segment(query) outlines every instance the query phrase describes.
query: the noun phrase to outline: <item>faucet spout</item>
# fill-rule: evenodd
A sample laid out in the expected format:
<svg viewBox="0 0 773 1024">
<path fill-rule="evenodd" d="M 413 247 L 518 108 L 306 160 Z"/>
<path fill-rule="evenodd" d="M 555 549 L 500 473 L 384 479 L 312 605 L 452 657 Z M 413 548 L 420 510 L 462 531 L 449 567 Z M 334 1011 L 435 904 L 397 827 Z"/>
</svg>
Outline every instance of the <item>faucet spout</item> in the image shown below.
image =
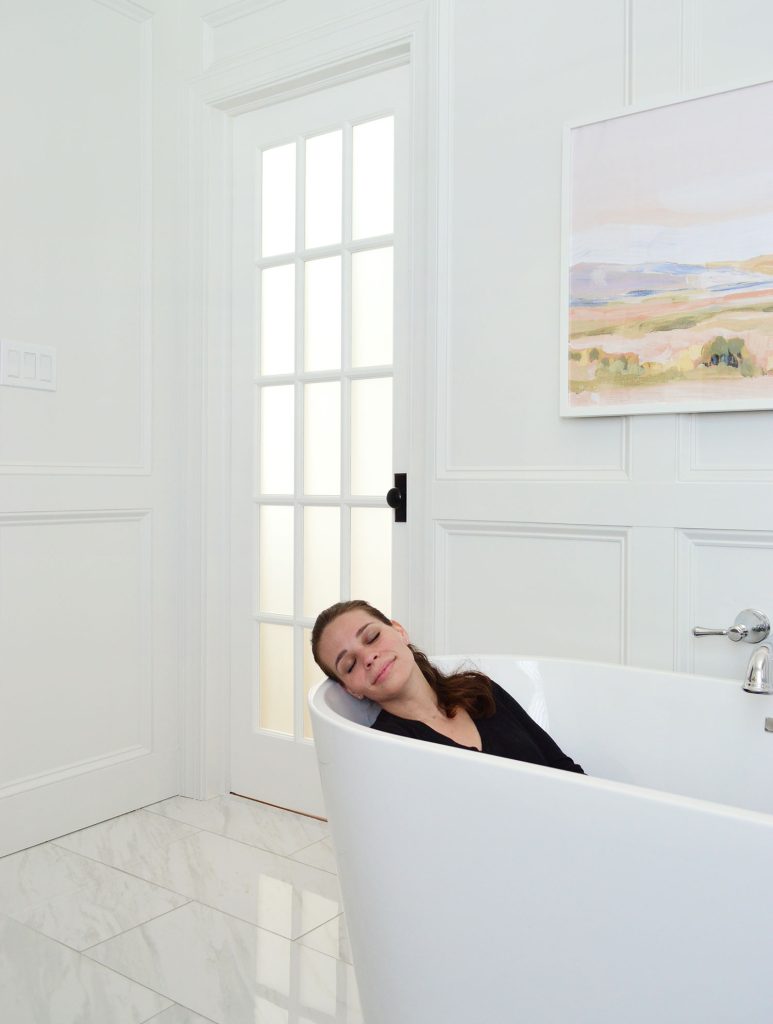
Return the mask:
<svg viewBox="0 0 773 1024">
<path fill-rule="evenodd" d="M 766 645 L 762 645 L 752 653 L 748 664 L 743 689 L 749 693 L 762 694 L 769 694 L 773 693 L 770 677 L 771 648 Z"/>
</svg>

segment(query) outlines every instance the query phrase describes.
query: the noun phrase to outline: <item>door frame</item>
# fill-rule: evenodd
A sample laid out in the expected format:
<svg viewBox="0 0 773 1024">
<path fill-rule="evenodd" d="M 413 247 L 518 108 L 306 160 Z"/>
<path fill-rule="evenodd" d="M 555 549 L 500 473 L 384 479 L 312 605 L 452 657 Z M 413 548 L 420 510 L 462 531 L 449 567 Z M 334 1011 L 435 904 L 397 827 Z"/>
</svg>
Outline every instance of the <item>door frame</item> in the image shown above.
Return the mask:
<svg viewBox="0 0 773 1024">
<path fill-rule="evenodd" d="M 358 20 L 348 19 L 293 39 L 292 48 L 278 53 L 276 47 L 253 51 L 249 60 L 215 66 L 190 85 L 187 161 L 180 178 L 188 184 L 188 261 L 184 304 L 189 344 L 185 373 L 186 414 L 185 519 L 183 523 L 185 560 L 182 584 L 182 727 L 181 794 L 202 799 L 229 792 L 230 668 L 229 566 L 230 424 L 231 154 L 233 118 L 246 112 L 407 63 L 410 67 L 412 100 L 412 231 L 408 263 L 412 285 L 408 299 L 408 327 L 410 339 L 410 421 L 409 510 L 408 561 L 412 574 L 406 617 L 419 644 L 431 647 L 434 617 L 432 533 L 428 502 L 434 463 L 435 381 L 440 161 L 436 129 L 445 69 L 435 47 L 443 0 L 421 0 L 412 6 L 385 12 L 381 6 Z"/>
</svg>

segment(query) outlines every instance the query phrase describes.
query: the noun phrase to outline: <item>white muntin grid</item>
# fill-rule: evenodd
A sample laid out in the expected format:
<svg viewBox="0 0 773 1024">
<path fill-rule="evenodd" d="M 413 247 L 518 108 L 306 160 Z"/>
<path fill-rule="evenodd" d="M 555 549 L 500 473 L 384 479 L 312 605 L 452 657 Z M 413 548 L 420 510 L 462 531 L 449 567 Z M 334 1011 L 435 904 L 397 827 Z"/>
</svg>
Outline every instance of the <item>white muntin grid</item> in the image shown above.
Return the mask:
<svg viewBox="0 0 773 1024">
<path fill-rule="evenodd" d="M 394 232 L 356 240 L 352 239 L 353 177 L 353 123 L 348 123 L 290 140 L 295 142 L 295 251 L 262 257 L 262 155 L 266 150 L 256 153 L 257 188 L 255 245 L 256 301 L 253 322 L 255 326 L 253 503 L 255 508 L 253 550 L 252 554 L 256 585 L 253 591 L 255 685 L 253 707 L 254 728 L 261 730 L 260 626 L 274 625 L 292 628 L 293 695 L 292 732 L 269 729 L 270 734 L 308 742 L 309 731 L 305 697 L 305 646 L 315 617 L 304 615 L 304 513 L 306 508 L 339 508 L 339 590 L 334 599 L 347 600 L 351 595 L 352 554 L 352 509 L 381 509 L 388 523 L 392 516 L 383 499 L 392 479 L 386 472 L 383 493 L 366 495 L 351 494 L 351 471 L 352 388 L 358 381 L 393 380 L 393 364 L 352 367 L 352 259 L 355 254 L 394 247 Z M 343 191 L 341 234 L 339 242 L 309 249 L 305 245 L 306 140 L 334 130 L 342 131 Z M 306 268 L 311 261 L 334 257 L 341 260 L 341 367 L 318 370 L 305 370 Z M 305 450 L 305 402 L 307 386 L 326 383 L 340 385 L 340 493 L 316 494 L 306 493 L 304 476 Z M 263 271 L 271 268 L 293 265 L 295 274 L 294 372 L 264 375 L 261 371 L 261 288 Z M 267 506 L 293 508 L 293 544 L 292 615 L 260 608 L 260 510 Z M 283 386 L 293 388 L 293 494 L 262 493 L 260 455 L 262 442 L 261 399 L 265 388 Z M 368 119 L 367 123 L 394 115 L 382 113 Z"/>
</svg>

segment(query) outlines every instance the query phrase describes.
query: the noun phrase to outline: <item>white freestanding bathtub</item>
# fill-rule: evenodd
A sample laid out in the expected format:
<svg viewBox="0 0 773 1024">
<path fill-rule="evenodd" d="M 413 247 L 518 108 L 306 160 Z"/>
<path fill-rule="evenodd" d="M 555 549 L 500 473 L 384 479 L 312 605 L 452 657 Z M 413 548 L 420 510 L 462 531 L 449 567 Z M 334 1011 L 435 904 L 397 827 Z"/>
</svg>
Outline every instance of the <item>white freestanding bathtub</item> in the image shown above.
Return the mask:
<svg viewBox="0 0 773 1024">
<path fill-rule="evenodd" d="M 773 1013 L 773 735 L 765 730 L 765 718 L 773 715 L 773 697 L 746 694 L 735 681 L 583 662 L 498 656 L 432 659 L 445 669 L 470 660 L 506 688 L 585 770 L 588 777 L 430 743 L 407 740 L 367 729 L 378 709 L 349 697 L 336 682 L 322 681 L 310 695 L 311 713 L 329 822 L 338 860 L 343 901 L 366 1024 L 771 1024 Z"/>
</svg>

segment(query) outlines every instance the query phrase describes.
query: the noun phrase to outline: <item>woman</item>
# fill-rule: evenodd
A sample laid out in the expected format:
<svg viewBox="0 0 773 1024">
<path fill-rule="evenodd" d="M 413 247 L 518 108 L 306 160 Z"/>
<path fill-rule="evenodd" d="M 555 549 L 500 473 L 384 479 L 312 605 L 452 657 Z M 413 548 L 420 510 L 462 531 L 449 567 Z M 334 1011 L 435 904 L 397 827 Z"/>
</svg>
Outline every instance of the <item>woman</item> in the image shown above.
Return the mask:
<svg viewBox="0 0 773 1024">
<path fill-rule="evenodd" d="M 447 677 L 432 665 L 423 653 L 411 645 L 404 628 L 364 601 L 357 600 L 335 604 L 318 615 L 312 633 L 312 652 L 317 665 L 330 677 L 338 680 L 350 695 L 358 699 L 369 698 L 382 708 L 372 727 L 385 732 L 479 751 L 579 773 L 584 770 L 567 756 L 504 689 L 479 671 L 462 671 Z"/>
</svg>

